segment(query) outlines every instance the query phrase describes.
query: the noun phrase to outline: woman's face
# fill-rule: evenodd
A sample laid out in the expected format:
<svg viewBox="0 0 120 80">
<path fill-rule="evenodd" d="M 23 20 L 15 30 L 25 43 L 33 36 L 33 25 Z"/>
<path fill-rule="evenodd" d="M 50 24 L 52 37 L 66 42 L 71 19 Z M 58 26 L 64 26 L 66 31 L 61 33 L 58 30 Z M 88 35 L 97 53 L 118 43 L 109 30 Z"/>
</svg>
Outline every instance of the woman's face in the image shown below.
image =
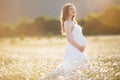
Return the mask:
<svg viewBox="0 0 120 80">
<path fill-rule="evenodd" d="M 72 6 L 69 6 L 69 16 L 74 16 L 76 14 L 76 10 L 74 6 L 70 5 Z"/>
</svg>

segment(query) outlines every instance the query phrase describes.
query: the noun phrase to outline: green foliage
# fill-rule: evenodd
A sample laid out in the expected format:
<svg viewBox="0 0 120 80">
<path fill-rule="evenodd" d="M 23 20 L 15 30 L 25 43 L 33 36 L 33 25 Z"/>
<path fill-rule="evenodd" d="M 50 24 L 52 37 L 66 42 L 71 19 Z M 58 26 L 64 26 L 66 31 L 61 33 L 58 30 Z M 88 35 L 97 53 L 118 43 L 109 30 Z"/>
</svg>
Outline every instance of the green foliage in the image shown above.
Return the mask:
<svg viewBox="0 0 120 80">
<path fill-rule="evenodd" d="M 96 14 L 92 13 L 85 17 L 85 19 L 81 20 L 79 20 L 79 24 L 83 26 L 83 32 L 88 35 L 99 35 L 103 34 L 101 35 L 106 34 L 106 35 L 109 34 L 120 34 L 120 21 L 119 23 L 120 19 L 120 6 L 111 6 L 109 7 L 105 10 L 102 12 L 98 14 Z"/>
<path fill-rule="evenodd" d="M 5 36 L 10 37 L 12 34 L 12 29 L 10 27 L 12 26 L 10 26 L 6 24 L 7 25 L 3 24 L 0 24 L 0 37 L 7 37 Z"/>
<path fill-rule="evenodd" d="M 45 35 L 48 37 L 52 37 L 54 35 L 53 32 L 49 32 Z"/>
<path fill-rule="evenodd" d="M 30 19 L 26 17 L 23 17 L 16 23 L 15 28 L 13 31 L 10 27 L 12 26 L 5 24 L 0 24 L 0 37 L 8 37 L 25 36 L 39 36 L 43 35 L 41 36 L 51 35 L 61 35 L 60 29 L 61 31 L 60 23 L 59 19 L 55 18 L 53 18 L 46 16 L 40 16 L 38 17 L 33 21 Z M 92 13 L 91 13 L 84 18 L 85 19 L 79 19 L 78 17 L 78 24 L 80 24 L 81 25 L 83 29 L 83 33 L 86 35 L 99 35 L 103 34 L 101 35 L 114 34 L 120 34 L 120 8 L 119 4 L 118 6 L 116 5 L 112 5 L 114 6 L 111 6 L 105 9 L 105 10 L 98 14 Z M 52 31 L 52 34 L 51 33 Z"/>
</svg>

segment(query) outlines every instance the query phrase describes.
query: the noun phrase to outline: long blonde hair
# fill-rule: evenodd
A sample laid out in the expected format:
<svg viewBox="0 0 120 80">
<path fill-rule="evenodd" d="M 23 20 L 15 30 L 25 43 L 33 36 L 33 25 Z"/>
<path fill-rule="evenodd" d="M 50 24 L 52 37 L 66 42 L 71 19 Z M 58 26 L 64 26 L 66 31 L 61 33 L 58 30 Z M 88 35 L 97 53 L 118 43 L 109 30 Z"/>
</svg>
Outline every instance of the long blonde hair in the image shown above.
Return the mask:
<svg viewBox="0 0 120 80">
<path fill-rule="evenodd" d="M 64 25 L 64 21 L 68 18 L 69 14 L 69 7 L 71 6 L 75 7 L 74 6 L 72 3 L 69 3 L 65 4 L 65 5 L 61 11 L 60 19 L 61 25 L 61 31 L 62 35 L 65 35 Z M 76 19 L 76 15 L 75 14 L 72 18 L 72 21 L 75 23 L 77 23 Z"/>
</svg>

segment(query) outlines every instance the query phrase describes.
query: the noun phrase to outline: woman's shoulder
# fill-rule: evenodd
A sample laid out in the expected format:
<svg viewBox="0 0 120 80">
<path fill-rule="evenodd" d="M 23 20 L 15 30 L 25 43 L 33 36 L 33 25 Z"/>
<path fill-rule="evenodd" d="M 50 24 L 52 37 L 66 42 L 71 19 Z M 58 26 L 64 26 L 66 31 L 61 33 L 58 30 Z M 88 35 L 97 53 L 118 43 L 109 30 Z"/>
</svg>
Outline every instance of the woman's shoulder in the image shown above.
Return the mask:
<svg viewBox="0 0 120 80">
<path fill-rule="evenodd" d="M 64 23 L 64 25 L 72 25 L 72 21 L 68 20 L 65 20 Z"/>
<path fill-rule="evenodd" d="M 72 21 L 68 20 L 65 20 L 64 23 L 70 23 Z"/>
</svg>

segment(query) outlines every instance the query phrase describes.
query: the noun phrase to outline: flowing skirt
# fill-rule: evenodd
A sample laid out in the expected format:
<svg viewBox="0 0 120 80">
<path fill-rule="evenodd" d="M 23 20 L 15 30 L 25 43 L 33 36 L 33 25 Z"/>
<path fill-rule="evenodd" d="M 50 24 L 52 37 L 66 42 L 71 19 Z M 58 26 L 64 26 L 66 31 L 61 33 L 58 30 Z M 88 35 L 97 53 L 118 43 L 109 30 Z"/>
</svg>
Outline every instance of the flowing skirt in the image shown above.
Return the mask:
<svg viewBox="0 0 120 80">
<path fill-rule="evenodd" d="M 85 67 L 85 64 L 89 64 L 89 61 L 87 55 L 83 52 L 81 52 L 76 48 L 69 43 L 67 43 L 66 48 L 66 53 L 64 57 L 64 59 L 65 60 L 61 61 L 62 62 L 58 64 L 56 68 L 56 69 L 60 70 L 65 74 L 63 75 L 68 76 L 72 74 L 72 71 L 74 71 L 74 68 L 79 66 L 80 67 Z"/>
</svg>

